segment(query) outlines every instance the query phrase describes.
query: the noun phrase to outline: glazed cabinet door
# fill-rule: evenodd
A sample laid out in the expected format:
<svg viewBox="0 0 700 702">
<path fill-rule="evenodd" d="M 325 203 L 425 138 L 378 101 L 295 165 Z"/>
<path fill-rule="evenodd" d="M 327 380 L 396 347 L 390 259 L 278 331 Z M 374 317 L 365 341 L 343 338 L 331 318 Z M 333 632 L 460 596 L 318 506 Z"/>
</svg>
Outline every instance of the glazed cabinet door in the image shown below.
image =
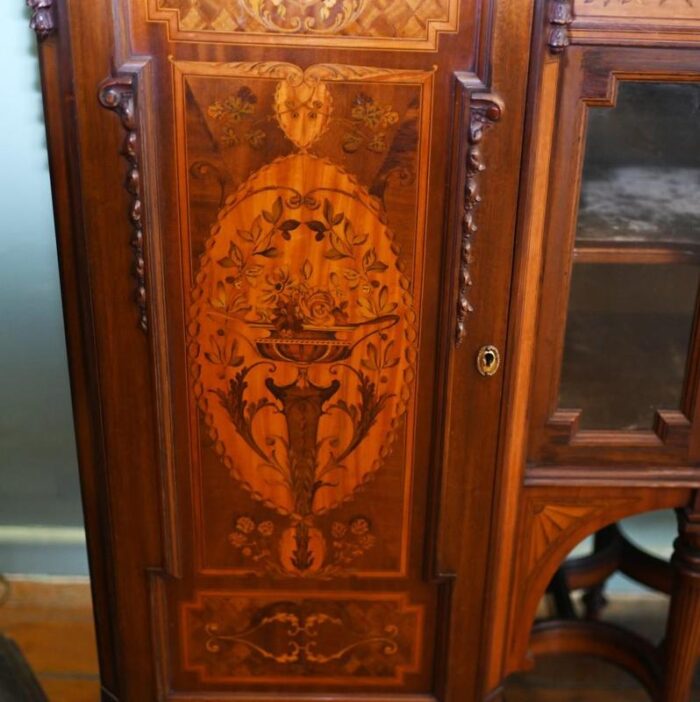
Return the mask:
<svg viewBox="0 0 700 702">
<path fill-rule="evenodd" d="M 700 346 L 698 316 L 700 211 L 697 206 L 700 189 L 700 132 L 696 126 L 700 91 L 697 51 L 649 48 L 568 47 L 563 63 L 553 154 L 544 271 L 529 456 L 534 465 L 581 466 L 584 471 L 606 464 L 615 469 L 693 465 L 700 457 L 697 404 Z"/>
<path fill-rule="evenodd" d="M 478 673 L 487 627 L 484 617 L 496 448 L 521 139 L 530 3 L 445 0 L 76 0 L 33 3 L 43 62 L 58 215 L 105 698 L 128 700 L 478 700 L 488 694 Z"/>
</svg>

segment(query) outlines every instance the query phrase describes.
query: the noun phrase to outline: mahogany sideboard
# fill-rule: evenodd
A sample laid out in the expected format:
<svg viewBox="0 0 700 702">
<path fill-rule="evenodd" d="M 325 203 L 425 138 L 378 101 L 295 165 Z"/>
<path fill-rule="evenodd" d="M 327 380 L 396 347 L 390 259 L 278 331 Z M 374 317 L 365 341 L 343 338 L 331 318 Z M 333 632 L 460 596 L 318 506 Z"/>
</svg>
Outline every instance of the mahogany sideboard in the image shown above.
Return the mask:
<svg viewBox="0 0 700 702">
<path fill-rule="evenodd" d="M 500 701 L 506 676 L 527 668 L 537 654 L 567 651 L 596 655 L 624 666 L 661 702 L 686 702 L 700 643 L 700 323 L 700 5 L 688 0 L 27 0 L 40 52 L 72 386 L 104 700 L 442 702 Z M 677 509 L 680 527 L 673 564 L 668 632 L 660 647 L 602 621 L 535 621 L 538 604 L 575 545 L 627 516 L 658 509 Z"/>
</svg>

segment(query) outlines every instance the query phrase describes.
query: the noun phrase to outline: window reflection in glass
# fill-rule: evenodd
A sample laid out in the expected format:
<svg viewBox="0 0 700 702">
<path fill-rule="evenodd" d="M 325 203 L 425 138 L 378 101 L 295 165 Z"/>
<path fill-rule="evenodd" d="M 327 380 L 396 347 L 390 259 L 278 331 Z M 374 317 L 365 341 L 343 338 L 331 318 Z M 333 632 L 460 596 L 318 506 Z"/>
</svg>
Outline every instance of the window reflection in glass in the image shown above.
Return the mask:
<svg viewBox="0 0 700 702">
<path fill-rule="evenodd" d="M 577 246 L 592 241 L 638 243 L 687 242 L 697 245 L 700 225 L 700 85 L 692 83 L 678 84 L 633 83 L 625 82 L 620 85 L 616 108 L 594 108 L 589 111 L 586 149 L 577 234 Z"/>
</svg>

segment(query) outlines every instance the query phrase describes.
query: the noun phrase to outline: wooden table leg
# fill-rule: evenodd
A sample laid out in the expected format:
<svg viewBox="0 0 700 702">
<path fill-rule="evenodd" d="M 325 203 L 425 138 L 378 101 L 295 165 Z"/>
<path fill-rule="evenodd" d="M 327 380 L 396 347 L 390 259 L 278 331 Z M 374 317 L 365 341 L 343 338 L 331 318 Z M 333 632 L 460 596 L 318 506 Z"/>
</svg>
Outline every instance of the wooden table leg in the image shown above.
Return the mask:
<svg viewBox="0 0 700 702">
<path fill-rule="evenodd" d="M 673 561 L 675 575 L 665 643 L 665 676 L 661 702 L 690 702 L 692 682 L 700 648 L 700 491 L 695 496 L 692 507 L 679 511 L 679 536 L 676 541 Z"/>
</svg>

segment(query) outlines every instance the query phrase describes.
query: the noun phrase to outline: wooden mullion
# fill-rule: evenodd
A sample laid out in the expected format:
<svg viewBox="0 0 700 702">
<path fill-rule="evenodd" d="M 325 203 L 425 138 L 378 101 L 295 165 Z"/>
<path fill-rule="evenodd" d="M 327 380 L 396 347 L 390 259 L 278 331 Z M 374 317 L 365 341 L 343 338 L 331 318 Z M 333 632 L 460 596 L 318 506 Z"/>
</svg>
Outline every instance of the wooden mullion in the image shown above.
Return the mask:
<svg viewBox="0 0 700 702">
<path fill-rule="evenodd" d="M 692 264 L 700 263 L 700 247 L 686 245 L 672 246 L 625 246 L 616 242 L 609 245 L 577 246 L 574 250 L 574 262 L 589 264 L 644 264 L 655 265 Z"/>
</svg>

